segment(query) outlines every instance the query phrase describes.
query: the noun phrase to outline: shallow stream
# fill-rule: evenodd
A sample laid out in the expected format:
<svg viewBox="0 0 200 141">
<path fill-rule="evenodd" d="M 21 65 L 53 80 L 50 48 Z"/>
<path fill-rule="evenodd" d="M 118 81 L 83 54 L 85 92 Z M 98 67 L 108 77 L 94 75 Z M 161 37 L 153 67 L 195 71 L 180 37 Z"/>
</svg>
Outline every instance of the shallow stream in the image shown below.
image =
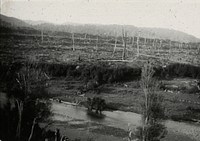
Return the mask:
<svg viewBox="0 0 200 141">
<path fill-rule="evenodd" d="M 114 111 L 105 111 L 102 113 L 106 116 L 103 118 L 99 118 L 93 117 L 87 114 L 87 110 L 85 107 L 75 106 L 68 104 L 52 102 L 52 108 L 54 115 L 53 120 L 64 121 L 69 121 L 78 120 L 97 123 L 122 129 L 127 130 L 129 125 L 133 128 L 137 127 L 137 126 L 141 125 L 141 115 L 132 112 Z M 198 124 L 191 124 L 183 122 L 178 122 L 170 120 L 165 121 L 165 123 L 168 130 L 172 131 L 172 132 L 181 134 L 186 135 L 198 141 L 200 140 L 200 125 Z"/>
</svg>

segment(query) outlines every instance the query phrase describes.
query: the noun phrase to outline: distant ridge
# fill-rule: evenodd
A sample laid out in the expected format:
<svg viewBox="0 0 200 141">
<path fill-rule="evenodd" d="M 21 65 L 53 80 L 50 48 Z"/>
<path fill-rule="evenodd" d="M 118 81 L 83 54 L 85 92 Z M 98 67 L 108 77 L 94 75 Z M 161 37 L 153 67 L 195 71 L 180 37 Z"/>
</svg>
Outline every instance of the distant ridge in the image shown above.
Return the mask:
<svg viewBox="0 0 200 141">
<path fill-rule="evenodd" d="M 8 17 L 1 14 L 0 15 L 0 24 L 1 26 L 12 27 L 29 27 L 31 26 L 24 21 L 13 17 Z"/>
<path fill-rule="evenodd" d="M 21 27 L 29 27 L 34 28 L 39 30 L 58 31 L 66 32 L 83 33 L 97 35 L 116 36 L 121 36 L 122 32 L 122 28 L 123 28 L 128 32 L 128 36 L 137 36 L 149 38 L 167 39 L 175 41 L 184 42 L 186 43 L 191 42 L 200 42 L 200 39 L 186 33 L 179 31 L 171 29 L 159 28 L 138 27 L 131 25 L 119 25 L 115 24 L 111 25 L 91 24 L 87 24 L 69 23 L 60 24 L 60 25 L 56 24 L 48 23 L 44 21 L 32 21 L 30 20 L 24 21 L 16 18 L 4 16 L 5 15 L 0 15 L 0 21 L 1 25 L 8 26 L 8 25 L 12 26 Z"/>
</svg>

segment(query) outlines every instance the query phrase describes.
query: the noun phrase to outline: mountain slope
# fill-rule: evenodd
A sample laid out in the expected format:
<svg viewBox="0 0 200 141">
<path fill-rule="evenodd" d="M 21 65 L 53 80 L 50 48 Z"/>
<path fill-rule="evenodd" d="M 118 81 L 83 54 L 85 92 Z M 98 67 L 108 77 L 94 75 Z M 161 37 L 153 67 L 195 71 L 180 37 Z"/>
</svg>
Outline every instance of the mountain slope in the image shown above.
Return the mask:
<svg viewBox="0 0 200 141">
<path fill-rule="evenodd" d="M 28 24 L 33 26 L 38 25 L 45 23 L 47 22 L 41 20 L 39 21 L 26 20 L 25 19 L 26 24 L 27 22 Z"/>
<path fill-rule="evenodd" d="M 159 28 L 140 28 L 141 31 L 146 34 L 145 36 L 149 37 L 153 37 L 154 35 L 158 38 L 167 39 L 176 41 L 185 42 L 200 42 L 200 39 L 199 39 L 192 35 L 190 35 L 186 33 L 179 31 L 171 29 Z"/>
<path fill-rule="evenodd" d="M 2 26 L 11 27 L 9 26 L 16 27 L 29 27 L 31 26 L 22 20 L 12 17 L 8 17 L 1 14 L 0 15 L 0 25 Z"/>
<path fill-rule="evenodd" d="M 196 37 L 180 31 L 172 30 L 174 29 L 154 28 L 145 28 L 137 27 L 130 25 L 110 25 L 90 24 L 86 24 L 68 23 L 60 25 L 53 24 L 51 23 L 47 23 L 43 21 L 30 21 L 32 20 L 24 21 L 16 18 L 10 17 L 5 16 L 0 14 L 0 22 L 1 26 L 23 27 L 29 27 L 34 28 L 39 30 L 58 31 L 66 32 L 83 33 L 97 35 L 116 36 L 120 36 L 122 35 L 122 31 L 123 27 L 127 32 L 129 37 L 130 36 L 139 36 L 148 38 L 152 38 L 167 39 L 182 42 L 200 42 L 200 39 L 196 38 Z"/>
<path fill-rule="evenodd" d="M 183 32 L 170 29 L 158 28 L 143 28 L 137 27 L 130 25 L 123 25 L 125 26 L 119 25 L 108 25 L 80 24 L 66 24 L 58 25 L 47 23 L 43 23 L 33 26 L 37 29 L 49 30 L 56 31 L 61 31 L 79 33 L 84 33 L 96 35 L 116 36 L 120 36 L 122 35 L 122 31 L 123 27 L 127 32 L 129 37 L 130 36 L 139 36 L 148 38 L 152 38 L 167 39 L 182 42 L 200 42 L 200 39 L 196 38 L 196 37 Z"/>
</svg>

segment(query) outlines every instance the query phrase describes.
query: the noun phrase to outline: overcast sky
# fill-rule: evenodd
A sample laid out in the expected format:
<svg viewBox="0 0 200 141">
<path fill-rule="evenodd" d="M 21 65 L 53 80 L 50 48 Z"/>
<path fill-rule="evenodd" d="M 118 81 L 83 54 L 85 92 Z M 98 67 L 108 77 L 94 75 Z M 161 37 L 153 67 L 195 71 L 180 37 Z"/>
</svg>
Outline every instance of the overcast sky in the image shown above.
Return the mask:
<svg viewBox="0 0 200 141">
<path fill-rule="evenodd" d="M 141 27 L 155 27 L 168 28 L 182 31 L 190 34 L 200 38 L 200 0 L 1 0 L 1 13 L 5 15 L 14 17 L 26 20 L 41 20 L 55 23 L 60 24 L 69 22 L 80 23 L 86 23 L 109 24 L 124 24 L 133 25 Z"/>
</svg>

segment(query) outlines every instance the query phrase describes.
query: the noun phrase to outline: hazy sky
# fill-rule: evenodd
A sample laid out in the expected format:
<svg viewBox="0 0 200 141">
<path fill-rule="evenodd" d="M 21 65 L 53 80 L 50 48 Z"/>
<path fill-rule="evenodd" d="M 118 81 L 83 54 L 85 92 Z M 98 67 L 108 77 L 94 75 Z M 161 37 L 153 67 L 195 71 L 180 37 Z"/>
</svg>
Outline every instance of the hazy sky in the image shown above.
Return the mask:
<svg viewBox="0 0 200 141">
<path fill-rule="evenodd" d="M 59 24 L 68 22 L 83 23 L 111 24 L 124 24 L 133 25 L 141 27 L 155 27 L 168 28 L 182 31 L 190 34 L 200 38 L 200 0 L 1 0 L 1 13 L 5 15 L 14 17 L 26 20 L 42 20 Z"/>
</svg>

